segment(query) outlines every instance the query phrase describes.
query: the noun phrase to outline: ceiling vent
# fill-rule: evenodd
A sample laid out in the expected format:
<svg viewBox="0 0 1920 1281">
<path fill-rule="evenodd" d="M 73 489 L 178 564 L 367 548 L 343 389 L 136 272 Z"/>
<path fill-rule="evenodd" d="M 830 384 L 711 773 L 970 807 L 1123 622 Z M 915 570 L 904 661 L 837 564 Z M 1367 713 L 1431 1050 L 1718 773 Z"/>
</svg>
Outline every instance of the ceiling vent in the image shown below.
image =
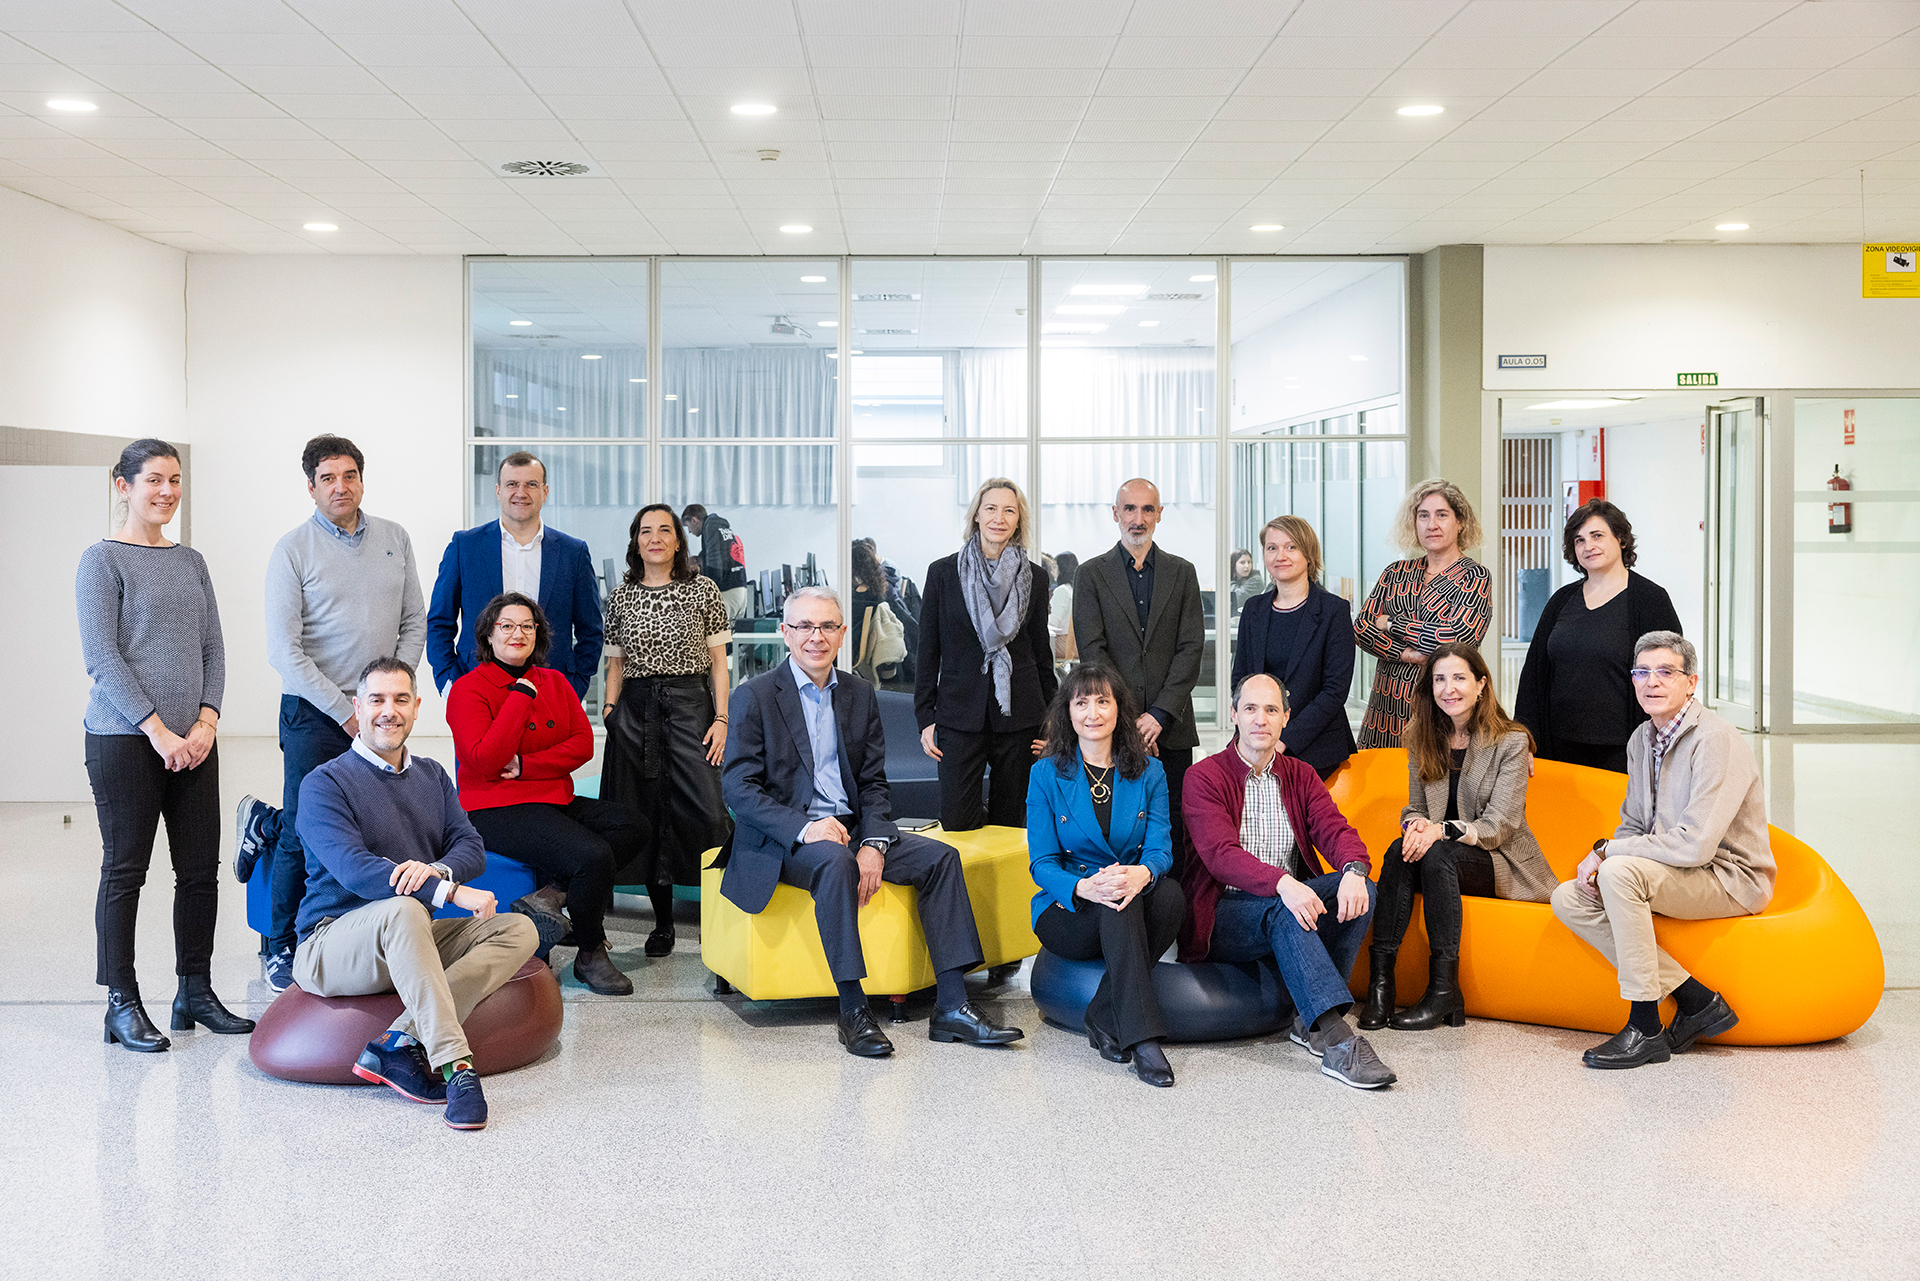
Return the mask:
<svg viewBox="0 0 1920 1281">
<path fill-rule="evenodd" d="M 870 293 L 868 294 L 854 294 L 851 299 L 856 302 L 893 302 L 920 301 L 922 296 L 918 293 Z"/>
<path fill-rule="evenodd" d="M 916 335 L 920 331 L 916 328 L 860 328 L 855 332 L 865 335 Z"/>
<path fill-rule="evenodd" d="M 514 333 L 505 336 L 513 339 L 534 340 L 554 340 L 562 338 L 562 335 L 556 334 L 547 334 L 539 335 Z"/>
<path fill-rule="evenodd" d="M 1145 300 L 1152 301 L 1195 301 L 1203 298 L 1204 294 L 1196 293 L 1152 293 L 1145 295 Z"/>
<path fill-rule="evenodd" d="M 510 176 L 523 177 L 576 177 L 590 174 L 592 170 L 589 165 L 577 162 L 554 160 L 521 160 L 499 164 L 500 171 Z"/>
</svg>

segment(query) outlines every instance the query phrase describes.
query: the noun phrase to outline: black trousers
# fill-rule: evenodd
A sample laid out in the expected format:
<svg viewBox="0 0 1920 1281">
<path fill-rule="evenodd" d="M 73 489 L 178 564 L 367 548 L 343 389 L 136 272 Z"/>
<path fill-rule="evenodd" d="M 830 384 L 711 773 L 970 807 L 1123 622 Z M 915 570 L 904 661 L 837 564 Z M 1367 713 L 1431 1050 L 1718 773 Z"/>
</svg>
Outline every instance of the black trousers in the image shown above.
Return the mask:
<svg viewBox="0 0 1920 1281">
<path fill-rule="evenodd" d="M 983 954 L 958 852 L 951 845 L 905 832 L 886 854 L 883 880 L 915 887 L 918 897 L 918 912 L 935 973 L 952 969 L 969 970 L 982 963 Z M 836 983 L 864 978 L 867 972 L 858 926 L 858 885 L 857 848 L 832 842 L 808 842 L 785 856 L 780 881 L 807 890 L 814 900 L 816 918 L 830 970 Z"/>
<path fill-rule="evenodd" d="M 171 773 L 144 735 L 87 735 L 85 739 L 85 762 L 95 801 L 104 850 L 96 907 L 97 983 L 112 989 L 137 989 L 134 953 L 139 899 L 149 868 L 159 822 L 164 818 L 175 878 L 174 919 L 177 976 L 209 974 L 217 918 L 220 815 L 217 745 L 197 768 Z"/>
<path fill-rule="evenodd" d="M 1024 827 L 1028 776 L 1034 760 L 1031 743 L 1043 734 L 1038 726 L 1008 731 L 963 731 L 936 725 L 936 745 L 942 754 L 938 769 L 941 799 L 941 825 L 949 831 L 969 831 L 987 825 Z M 987 782 L 988 799 L 984 809 L 980 801 L 983 775 Z"/>
<path fill-rule="evenodd" d="M 532 866 L 546 881 L 559 881 L 567 894 L 567 908 L 581 952 L 591 952 L 605 940 L 604 917 L 611 904 L 616 871 L 643 852 L 650 832 L 649 824 L 622 804 L 578 796 L 566 805 L 531 803 L 475 810 L 467 815 L 489 850 Z"/>
<path fill-rule="evenodd" d="M 604 717 L 607 734 L 603 762 L 601 798 L 625 805 L 649 826 L 638 857 L 618 867 L 619 883 L 661 887 L 699 884 L 702 853 L 722 844 L 728 830 L 727 810 L 722 797 L 720 768 L 708 762 L 703 738 L 716 715 L 708 676 L 627 677 L 612 716 Z"/>
<path fill-rule="evenodd" d="M 1431 954 L 1436 957 L 1458 958 L 1462 928 L 1461 896 L 1496 897 L 1492 856 L 1484 849 L 1449 840 L 1437 840 L 1419 860 L 1408 864 L 1402 857 L 1402 840 L 1396 838 L 1384 856 L 1380 875 L 1372 947 L 1396 952 L 1411 921 L 1413 895 L 1421 893 Z"/>
<path fill-rule="evenodd" d="M 1168 787 L 1170 828 L 1175 874 L 1179 874 L 1185 867 L 1186 851 L 1182 797 L 1184 775 L 1193 762 L 1193 748 L 1169 749 L 1162 747 L 1158 758 L 1162 763 Z"/>
<path fill-rule="evenodd" d="M 282 808 L 270 816 L 264 833 L 271 845 L 269 952 L 295 948 L 297 915 L 307 884 L 305 853 L 296 829 L 300 788 L 309 772 L 350 750 L 353 740 L 331 716 L 303 698 L 282 694 L 277 735 L 283 755 Z"/>
<path fill-rule="evenodd" d="M 1165 1036 L 1165 1024 L 1151 979 L 1157 961 L 1175 941 L 1188 911 L 1182 886 L 1171 877 L 1161 877 L 1119 911 L 1078 898 L 1076 911 L 1070 912 L 1057 903 L 1047 908 L 1035 923 L 1035 933 L 1047 949 L 1064 958 L 1083 961 L 1105 959 L 1106 970 L 1087 1009 L 1085 1024 L 1109 1034 L 1124 1048 Z"/>
<path fill-rule="evenodd" d="M 1567 763 L 1624 773 L 1628 771 L 1626 744 L 1591 744 L 1562 739 L 1557 742 L 1555 758 Z"/>
</svg>

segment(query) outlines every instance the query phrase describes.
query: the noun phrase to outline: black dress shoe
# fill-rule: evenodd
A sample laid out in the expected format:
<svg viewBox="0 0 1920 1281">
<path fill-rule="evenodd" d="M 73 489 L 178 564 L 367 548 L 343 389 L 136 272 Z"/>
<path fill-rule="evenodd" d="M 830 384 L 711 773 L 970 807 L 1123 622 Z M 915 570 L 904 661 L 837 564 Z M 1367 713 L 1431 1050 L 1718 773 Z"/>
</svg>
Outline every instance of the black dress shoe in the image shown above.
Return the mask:
<svg viewBox="0 0 1920 1281">
<path fill-rule="evenodd" d="M 1160 1088 L 1168 1088 L 1175 1084 L 1174 1074 L 1158 1040 L 1148 1040 L 1139 1043 L 1132 1049 L 1134 1073 L 1145 1083 Z"/>
<path fill-rule="evenodd" d="M 1587 1067 L 1599 1069 L 1631 1069 L 1651 1063 L 1667 1062 L 1672 1054 L 1665 1029 L 1649 1035 L 1630 1024 L 1619 1033 L 1584 1053 L 1583 1061 Z"/>
<path fill-rule="evenodd" d="M 1711 1002 L 1696 1014 L 1678 1013 L 1666 1031 L 1671 1053 L 1678 1054 L 1691 1049 L 1697 1041 L 1724 1034 L 1738 1024 L 1739 1019 L 1720 994 L 1715 993 Z"/>
<path fill-rule="evenodd" d="M 170 1024 L 171 1030 L 178 1032 L 190 1031 L 197 1022 L 211 1032 L 221 1034 L 249 1034 L 255 1029 L 255 1021 L 235 1014 L 226 1009 L 212 989 L 208 974 L 180 975 L 178 992 L 172 1006 Z"/>
<path fill-rule="evenodd" d="M 673 953 L 676 941 L 676 936 L 672 925 L 655 928 L 647 937 L 644 948 L 645 955 L 650 958 L 661 958 Z"/>
<path fill-rule="evenodd" d="M 1131 1061 L 1133 1057 L 1132 1049 L 1120 1046 L 1115 1038 L 1101 1029 L 1088 1024 L 1088 1037 L 1089 1045 L 1097 1050 L 1103 1059 L 1109 1062 L 1125 1064 Z"/>
<path fill-rule="evenodd" d="M 851 1013 L 841 1012 L 838 1021 L 838 1038 L 849 1053 L 862 1057 L 876 1058 L 891 1055 L 894 1049 L 892 1043 L 880 1029 L 869 1008 L 864 1006 Z"/>
<path fill-rule="evenodd" d="M 117 1042 L 129 1050 L 140 1052 L 159 1052 L 169 1050 L 171 1042 L 155 1026 L 145 1012 L 137 989 L 109 989 L 104 1028 L 104 1041 L 109 1044 Z"/>
<path fill-rule="evenodd" d="M 929 1022 L 929 1039 L 938 1042 L 957 1042 L 985 1046 L 1003 1045 L 1022 1038 L 1025 1034 L 1018 1027 L 1002 1027 L 991 1024 L 968 1002 L 952 1010 L 935 1012 Z"/>
</svg>

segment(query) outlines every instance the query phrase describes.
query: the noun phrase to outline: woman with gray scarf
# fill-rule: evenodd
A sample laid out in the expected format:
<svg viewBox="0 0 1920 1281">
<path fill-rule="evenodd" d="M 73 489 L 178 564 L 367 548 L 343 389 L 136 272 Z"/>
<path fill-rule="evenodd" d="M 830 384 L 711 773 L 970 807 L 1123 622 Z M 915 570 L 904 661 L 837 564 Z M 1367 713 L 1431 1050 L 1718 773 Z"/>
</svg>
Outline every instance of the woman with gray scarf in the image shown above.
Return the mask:
<svg viewBox="0 0 1920 1281">
<path fill-rule="evenodd" d="M 939 763 L 942 826 L 949 831 L 967 831 L 989 824 L 1024 828 L 1028 772 L 1044 742 L 1040 729 L 1057 684 L 1048 629 L 1048 579 L 1029 554 L 1033 526 L 1026 498 L 1013 480 L 992 477 L 981 485 L 967 510 L 962 550 L 929 565 L 923 589 L 915 706 L 923 750 Z M 987 782 L 988 799 L 982 804 L 983 774 Z"/>
</svg>

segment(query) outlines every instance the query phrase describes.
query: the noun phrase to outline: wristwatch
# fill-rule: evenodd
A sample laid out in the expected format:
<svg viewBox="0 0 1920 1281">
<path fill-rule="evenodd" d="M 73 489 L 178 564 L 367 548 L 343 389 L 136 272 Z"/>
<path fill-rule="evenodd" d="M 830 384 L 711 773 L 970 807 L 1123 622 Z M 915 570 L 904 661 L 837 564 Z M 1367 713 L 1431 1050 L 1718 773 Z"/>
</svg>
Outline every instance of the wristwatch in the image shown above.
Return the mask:
<svg viewBox="0 0 1920 1281">
<path fill-rule="evenodd" d="M 1343 873 L 1349 873 L 1357 875 L 1363 880 L 1369 880 L 1370 864 L 1362 862 L 1356 860 L 1348 864 L 1342 869 Z"/>
<path fill-rule="evenodd" d="M 1609 838 L 1602 838 L 1595 841 L 1591 848 L 1590 853 L 1604 855 L 1604 851 Z"/>
</svg>

